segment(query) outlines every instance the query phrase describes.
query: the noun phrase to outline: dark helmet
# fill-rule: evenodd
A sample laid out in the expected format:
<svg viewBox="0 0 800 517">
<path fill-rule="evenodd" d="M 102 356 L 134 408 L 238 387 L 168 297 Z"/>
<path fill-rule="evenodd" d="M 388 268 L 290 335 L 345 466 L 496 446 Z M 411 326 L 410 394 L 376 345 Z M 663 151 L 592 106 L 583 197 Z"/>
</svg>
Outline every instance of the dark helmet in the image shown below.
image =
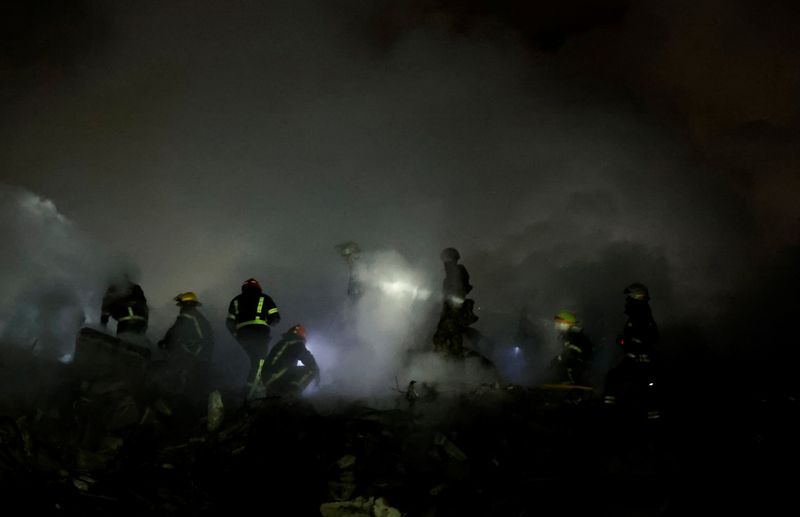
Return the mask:
<svg viewBox="0 0 800 517">
<path fill-rule="evenodd" d="M 356 242 L 352 241 L 348 241 L 340 244 L 335 247 L 340 254 L 344 257 L 349 257 L 358 258 L 361 251 L 360 246 Z"/>
<path fill-rule="evenodd" d="M 458 261 L 460 258 L 460 254 L 457 249 L 450 247 L 451 248 L 446 248 L 440 253 L 441 260 L 446 262 L 451 261 Z"/>
<path fill-rule="evenodd" d="M 262 292 L 262 288 L 258 281 L 253 278 L 249 278 L 243 283 L 241 288 L 242 292 L 249 291 L 253 291 Z"/>
<path fill-rule="evenodd" d="M 623 293 L 629 298 L 636 300 L 643 301 L 648 301 L 650 298 L 648 288 L 644 284 L 636 282 L 631 284 L 626 287 Z"/>
</svg>

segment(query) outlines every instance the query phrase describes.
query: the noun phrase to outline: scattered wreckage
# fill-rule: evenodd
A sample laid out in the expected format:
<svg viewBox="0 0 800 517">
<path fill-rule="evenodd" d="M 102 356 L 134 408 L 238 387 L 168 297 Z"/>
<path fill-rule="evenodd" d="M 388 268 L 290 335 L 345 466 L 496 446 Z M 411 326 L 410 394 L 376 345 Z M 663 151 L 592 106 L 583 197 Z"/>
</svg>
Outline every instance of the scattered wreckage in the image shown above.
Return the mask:
<svg viewBox="0 0 800 517">
<path fill-rule="evenodd" d="M 658 515 L 669 505 L 668 490 L 678 471 L 668 440 L 662 440 L 664 421 L 621 422 L 608 417 L 591 388 L 550 384 L 534 388 L 486 383 L 455 394 L 425 381 L 411 381 L 380 409 L 359 401 L 318 395 L 313 399 L 264 398 L 239 405 L 231 392 L 212 390 L 201 410 L 161 391 L 163 366 L 152 360 L 146 349 L 90 329 L 83 329 L 78 338 L 74 363 L 39 366 L 39 376 L 47 370 L 62 381 L 15 407 L 4 407 L 0 425 L 0 482 L 8 501 L 23 503 L 28 511 L 47 514 L 212 514 L 257 508 L 269 513 L 331 517 L 376 517 L 476 515 L 544 515 L 580 513 Z"/>
</svg>

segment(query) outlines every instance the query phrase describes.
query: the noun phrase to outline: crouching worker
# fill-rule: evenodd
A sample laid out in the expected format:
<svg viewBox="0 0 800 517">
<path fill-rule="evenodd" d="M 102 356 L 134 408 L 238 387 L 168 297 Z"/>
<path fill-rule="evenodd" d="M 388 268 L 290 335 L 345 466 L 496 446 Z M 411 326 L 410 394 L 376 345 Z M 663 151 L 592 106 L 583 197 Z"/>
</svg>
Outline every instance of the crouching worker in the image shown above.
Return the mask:
<svg viewBox="0 0 800 517">
<path fill-rule="evenodd" d="M 265 361 L 262 377 L 267 395 L 280 395 L 299 396 L 313 380 L 318 387 L 320 382 L 319 368 L 313 356 L 306 347 L 306 335 L 304 327 L 298 324 L 290 328 L 268 354 Z"/>
</svg>

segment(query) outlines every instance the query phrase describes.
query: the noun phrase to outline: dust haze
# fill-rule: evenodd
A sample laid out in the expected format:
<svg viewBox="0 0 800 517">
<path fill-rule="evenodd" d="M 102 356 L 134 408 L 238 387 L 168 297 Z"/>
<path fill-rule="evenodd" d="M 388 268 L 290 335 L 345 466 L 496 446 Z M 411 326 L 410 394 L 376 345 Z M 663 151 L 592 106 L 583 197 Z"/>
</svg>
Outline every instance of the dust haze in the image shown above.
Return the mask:
<svg viewBox="0 0 800 517">
<path fill-rule="evenodd" d="M 246 358 L 224 329 L 225 308 L 245 278 L 256 277 L 278 304 L 283 320 L 273 331 L 273 343 L 292 323 L 304 323 L 327 385 L 353 396 L 391 388 L 398 374 L 404 383 L 421 369 L 406 361 L 406 350 L 425 347 L 435 330 L 443 272 L 438 256 L 442 247 L 457 246 L 472 278 L 480 319 L 475 325 L 491 345 L 491 355 L 506 372 L 514 368 L 506 353 L 527 339 L 549 354 L 553 343 L 552 313 L 564 307 L 578 312 L 591 339 L 609 348 L 623 321 L 621 288 L 635 280 L 651 288 L 655 318 L 665 330 L 693 328 L 702 344 L 722 351 L 735 348 L 720 330 L 731 325 L 752 328 L 754 319 L 734 317 L 759 284 L 748 271 L 771 265 L 775 256 L 758 253 L 760 223 L 751 198 L 715 164 L 700 159 L 682 133 L 626 97 L 577 79 L 551 55 L 532 52 L 523 30 L 489 17 L 470 35 L 454 33 L 447 15 L 406 26 L 388 42 L 377 43 L 371 30 L 382 8 L 371 3 L 305 1 L 292 3 L 135 2 L 89 5 L 93 20 L 104 28 L 92 45 L 78 49 L 53 81 L 16 96 L 1 127 L 0 165 L 6 185 L 2 191 L 2 339 L 5 345 L 29 346 L 38 338 L 58 355 L 69 353 L 78 326 L 96 323 L 107 273 L 126 268 L 134 269 L 153 309 L 149 339 L 158 340 L 176 315 L 171 298 L 180 291 L 196 290 L 217 330 L 216 364 L 222 378 L 239 383 L 246 372 Z M 354 307 L 347 299 L 347 269 L 333 246 L 354 239 L 368 252 L 372 286 Z M 408 282 L 413 294 L 379 288 L 383 283 Z"/>
</svg>

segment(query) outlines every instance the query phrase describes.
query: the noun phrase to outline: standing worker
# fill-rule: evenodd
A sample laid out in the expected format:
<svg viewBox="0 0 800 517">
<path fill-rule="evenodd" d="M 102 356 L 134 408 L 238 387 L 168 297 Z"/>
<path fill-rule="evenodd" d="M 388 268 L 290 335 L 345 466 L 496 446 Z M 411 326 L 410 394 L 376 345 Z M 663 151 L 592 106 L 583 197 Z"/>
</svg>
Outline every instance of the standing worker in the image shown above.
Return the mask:
<svg viewBox="0 0 800 517">
<path fill-rule="evenodd" d="M 280 315 L 277 307 L 272 298 L 264 293 L 257 279 L 251 278 L 242 283 L 241 294 L 236 296 L 230 303 L 226 324 L 227 328 L 243 348 L 250 360 L 250 369 L 248 374 L 245 395 L 246 399 L 252 398 L 260 384 L 261 372 L 268 349 L 270 338 L 270 327 L 280 321 Z"/>
<path fill-rule="evenodd" d="M 440 257 L 443 262 L 445 270 L 445 278 L 443 282 L 443 294 L 445 305 L 457 309 L 465 302 L 467 295 L 471 292 L 472 288 L 469 275 L 466 268 L 463 264 L 459 264 L 460 254 L 456 248 L 446 248 L 441 253 Z"/>
<path fill-rule="evenodd" d="M 127 274 L 123 278 L 113 281 L 109 286 L 102 301 L 101 318 L 101 324 L 105 327 L 111 317 L 117 321 L 116 335 L 129 334 L 144 336 L 148 327 L 149 310 L 145 296 L 141 287 L 130 280 Z"/>
<path fill-rule="evenodd" d="M 349 241 L 336 246 L 337 250 L 347 263 L 349 272 L 348 286 L 347 293 L 351 302 L 357 302 L 364 293 L 365 289 L 363 284 L 359 277 L 361 264 L 359 263 L 361 251 L 360 247 L 355 241 Z"/>
<path fill-rule="evenodd" d="M 659 341 L 659 332 L 649 304 L 650 298 L 648 288 L 642 283 L 633 283 L 626 287 L 622 294 L 626 294 L 625 313 L 628 317 L 622 335 L 618 336 L 617 343 L 622 349 L 624 354 L 619 363 L 607 373 L 604 399 L 605 405 L 614 406 L 621 403 L 628 406 L 644 406 L 632 409 L 645 409 L 648 419 L 660 418 L 659 386 L 657 386 L 658 366 L 656 355 L 656 346 Z"/>
<path fill-rule="evenodd" d="M 175 297 L 176 304 L 180 309 L 179 315 L 162 340 L 158 341 L 158 346 L 168 352 L 172 370 L 177 373 L 177 380 L 179 385 L 175 387 L 177 392 L 188 395 L 192 400 L 205 400 L 205 390 L 207 386 L 209 365 L 212 357 L 214 345 L 213 332 L 209 322 L 198 308 L 202 305 L 194 292 L 184 292 Z"/>
<path fill-rule="evenodd" d="M 551 367 L 557 370 L 558 382 L 585 386 L 589 385 L 588 376 L 589 370 L 593 356 L 593 350 L 592 343 L 584 333 L 574 313 L 563 309 L 555 315 L 554 322 L 563 350 L 552 360 Z"/>
<path fill-rule="evenodd" d="M 474 313 L 474 300 L 465 298 L 472 288 L 469 282 L 469 275 L 465 267 L 458 263 L 460 256 L 459 252 L 454 248 L 447 248 L 442 251 L 440 256 L 444 264 L 445 272 L 445 278 L 443 282 L 443 303 L 442 312 L 433 338 L 434 350 L 447 356 L 460 358 L 464 358 L 463 336 L 467 335 L 474 339 L 479 335 L 475 330 L 469 327 L 479 319 Z"/>
</svg>

